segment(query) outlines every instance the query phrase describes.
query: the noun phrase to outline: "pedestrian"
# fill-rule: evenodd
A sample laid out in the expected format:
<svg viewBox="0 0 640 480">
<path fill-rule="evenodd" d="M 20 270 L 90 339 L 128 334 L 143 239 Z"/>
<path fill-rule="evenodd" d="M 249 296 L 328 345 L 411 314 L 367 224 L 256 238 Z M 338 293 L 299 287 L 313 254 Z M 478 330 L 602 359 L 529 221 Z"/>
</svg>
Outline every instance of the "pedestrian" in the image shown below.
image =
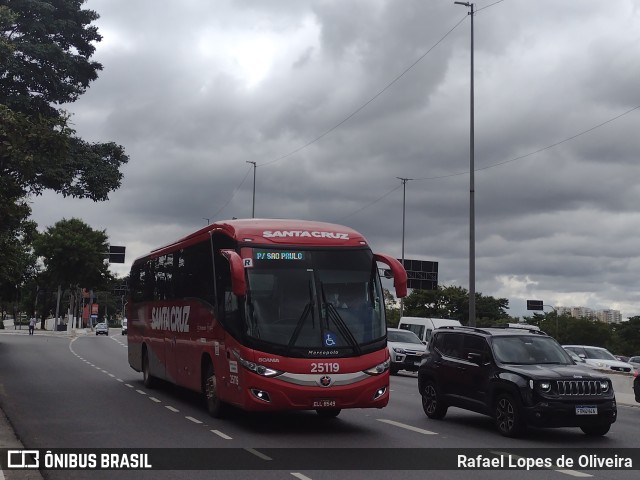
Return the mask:
<svg viewBox="0 0 640 480">
<path fill-rule="evenodd" d="M 34 333 L 35 326 L 37 321 L 35 315 L 35 314 L 30 318 L 29 323 L 29 335 L 33 335 Z"/>
</svg>

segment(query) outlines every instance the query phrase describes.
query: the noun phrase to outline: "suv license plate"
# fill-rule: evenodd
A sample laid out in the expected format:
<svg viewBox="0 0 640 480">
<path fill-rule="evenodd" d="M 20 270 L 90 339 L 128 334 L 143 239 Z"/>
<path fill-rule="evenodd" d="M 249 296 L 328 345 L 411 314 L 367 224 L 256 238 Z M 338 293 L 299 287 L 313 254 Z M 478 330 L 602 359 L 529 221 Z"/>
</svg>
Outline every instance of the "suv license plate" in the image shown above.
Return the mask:
<svg viewBox="0 0 640 480">
<path fill-rule="evenodd" d="M 313 408 L 331 408 L 336 407 L 336 402 L 335 400 L 327 399 L 318 399 L 313 401 Z"/>
<path fill-rule="evenodd" d="M 577 406 L 575 407 L 576 415 L 596 415 L 598 414 L 597 410 L 597 406 Z"/>
</svg>

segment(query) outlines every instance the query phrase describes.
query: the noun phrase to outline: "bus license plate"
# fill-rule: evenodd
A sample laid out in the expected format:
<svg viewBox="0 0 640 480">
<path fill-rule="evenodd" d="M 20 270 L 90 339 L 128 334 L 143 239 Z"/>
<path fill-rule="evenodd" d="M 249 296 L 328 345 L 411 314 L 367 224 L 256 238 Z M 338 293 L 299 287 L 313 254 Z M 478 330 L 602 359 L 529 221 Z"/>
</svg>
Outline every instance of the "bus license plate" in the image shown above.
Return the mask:
<svg viewBox="0 0 640 480">
<path fill-rule="evenodd" d="M 313 401 L 313 408 L 331 408 L 336 407 L 336 401 L 331 399 L 318 399 Z"/>
<path fill-rule="evenodd" d="M 576 415 L 597 415 L 597 406 L 588 406 L 580 405 L 582 406 L 577 406 L 575 407 Z"/>
</svg>

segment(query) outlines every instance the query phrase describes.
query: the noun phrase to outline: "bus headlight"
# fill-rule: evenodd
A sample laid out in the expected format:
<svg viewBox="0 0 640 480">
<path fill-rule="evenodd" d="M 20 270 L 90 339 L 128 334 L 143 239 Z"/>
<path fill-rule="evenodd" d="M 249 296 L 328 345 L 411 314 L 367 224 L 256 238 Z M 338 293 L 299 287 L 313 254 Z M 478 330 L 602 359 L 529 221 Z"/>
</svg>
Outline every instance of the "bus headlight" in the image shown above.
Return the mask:
<svg viewBox="0 0 640 480">
<path fill-rule="evenodd" d="M 274 377 L 283 374 L 284 372 L 270 368 L 264 366 L 244 359 L 238 355 L 236 356 L 239 362 L 242 366 L 248 370 L 261 376 L 268 377 Z"/>
<path fill-rule="evenodd" d="M 389 369 L 390 364 L 390 360 L 388 359 L 383 362 L 375 366 L 365 370 L 363 372 L 369 375 L 379 375 L 383 373 Z"/>
</svg>

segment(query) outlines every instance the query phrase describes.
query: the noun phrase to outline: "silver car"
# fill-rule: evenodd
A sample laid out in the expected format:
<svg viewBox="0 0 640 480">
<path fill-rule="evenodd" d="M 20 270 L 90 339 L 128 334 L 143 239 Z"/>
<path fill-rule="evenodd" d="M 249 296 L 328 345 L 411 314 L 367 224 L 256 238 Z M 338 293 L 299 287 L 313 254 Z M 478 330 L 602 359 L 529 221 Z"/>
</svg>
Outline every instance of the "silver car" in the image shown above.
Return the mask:
<svg viewBox="0 0 640 480">
<path fill-rule="evenodd" d="M 400 370 L 417 371 L 421 362 L 422 356 L 426 351 L 427 347 L 421 341 L 417 335 L 411 331 L 401 329 L 389 328 L 387 331 L 387 338 L 388 348 L 391 360 L 390 373 L 394 375 Z"/>
<path fill-rule="evenodd" d="M 564 350 L 572 351 L 585 360 L 586 363 L 593 367 L 601 370 L 605 370 L 629 373 L 633 373 L 634 369 L 632 365 L 626 362 L 622 362 L 616 359 L 614 355 L 604 348 L 591 346 L 573 345 L 563 345 Z"/>
<path fill-rule="evenodd" d="M 109 331 L 107 323 L 103 322 L 102 323 L 98 323 L 95 328 L 95 331 L 96 335 L 102 335 L 100 334 L 107 335 L 108 337 Z"/>
</svg>

